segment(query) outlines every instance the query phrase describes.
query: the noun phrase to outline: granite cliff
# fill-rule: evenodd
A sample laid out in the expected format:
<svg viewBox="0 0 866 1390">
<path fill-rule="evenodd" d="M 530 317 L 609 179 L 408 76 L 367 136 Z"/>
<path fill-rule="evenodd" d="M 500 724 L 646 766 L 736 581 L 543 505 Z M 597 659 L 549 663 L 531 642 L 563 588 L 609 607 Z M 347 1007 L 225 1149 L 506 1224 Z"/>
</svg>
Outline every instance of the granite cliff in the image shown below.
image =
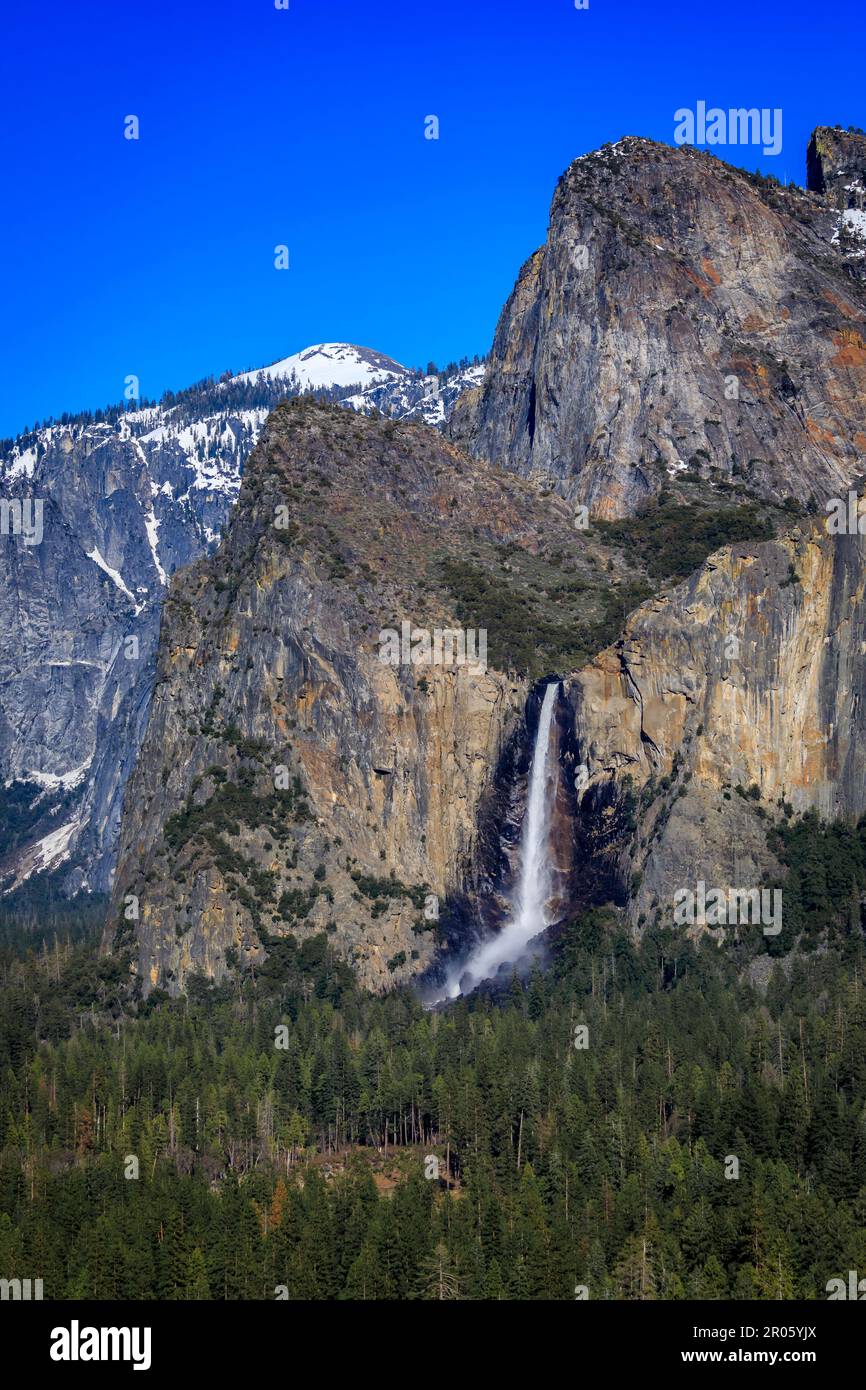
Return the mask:
<svg viewBox="0 0 866 1390">
<path fill-rule="evenodd" d="M 675 891 L 697 881 L 748 888 L 782 879 L 775 828 L 802 812 L 849 820 L 866 812 L 861 730 L 866 623 L 862 537 L 829 534 L 821 517 L 862 480 L 866 422 L 866 307 L 863 258 L 847 238 L 828 180 L 860 138 L 836 133 L 831 154 L 816 131 L 808 191 L 748 176 L 695 151 L 628 139 L 575 162 L 558 184 L 547 245 L 526 264 L 503 314 L 483 382 L 459 398 L 444 437 L 422 425 L 368 418 L 307 401 L 276 409 L 253 452 L 222 545 L 175 576 L 165 607 L 149 727 L 125 798 L 119 864 L 103 949 L 128 952 L 140 990 L 182 991 L 193 977 L 278 968 L 279 957 L 327 937 L 371 989 L 437 970 L 478 932 L 496 930 L 508 906 L 541 683 L 561 678 L 554 723 L 559 761 L 550 834 L 556 914 L 613 901 L 637 931 L 670 924 Z M 480 665 L 412 660 L 401 645 L 383 662 L 383 634 L 398 634 L 484 629 L 488 652 Z"/>
<path fill-rule="evenodd" d="M 768 825 L 811 810 L 824 820 L 854 820 L 866 813 L 866 606 L 866 540 L 860 535 L 832 535 L 819 524 L 796 530 L 778 541 L 734 545 L 714 554 L 688 581 L 633 612 L 620 638 L 568 682 L 580 758 L 588 775 L 580 811 L 590 824 L 611 800 L 630 809 L 605 851 L 635 924 L 670 919 L 674 892 L 700 879 L 719 886 L 750 887 L 768 883 L 780 868 L 768 846 Z"/>
<path fill-rule="evenodd" d="M 437 950 L 459 949 L 481 925 L 494 930 L 506 909 L 537 705 L 534 683 L 546 673 L 575 669 L 614 636 L 625 614 L 654 587 L 639 548 L 622 535 L 578 531 L 567 503 L 518 477 L 467 457 L 427 426 L 361 417 L 324 404 L 301 401 L 277 408 L 252 456 L 222 546 L 175 577 L 165 608 L 149 727 L 126 795 L 117 876 L 105 940 L 106 949 L 131 947 L 141 987 L 179 989 L 193 971 L 220 978 L 230 965 L 261 966 L 275 940 L 327 933 L 366 984 L 379 989 L 430 967 Z M 574 791 L 571 780 L 561 799 L 559 896 L 565 910 L 572 897 Z M 412 634 L 464 632 L 471 659 L 402 650 L 404 624 Z M 733 532 L 756 522 L 748 508 L 723 512 Z M 568 705 L 558 711 L 563 756 L 571 762 Z"/>
<path fill-rule="evenodd" d="M 225 542 L 215 555 L 178 575 L 165 608 L 158 671 L 147 735 L 127 793 L 118 873 L 106 945 L 134 942 L 135 968 L 146 991 L 157 983 L 177 991 L 192 970 L 220 978 L 228 964 L 262 962 L 269 939 L 326 931 L 371 987 L 405 978 L 430 962 L 441 902 L 474 879 L 478 805 L 526 700 L 526 681 L 482 662 L 414 665 L 398 656 L 394 664 L 380 660 L 382 630 L 456 630 L 460 618 L 447 577 L 467 547 L 533 556 L 546 542 L 571 536 L 571 517 L 560 501 L 542 502 L 526 484 L 469 461 L 427 428 L 375 421 L 323 406 L 298 404 L 275 411 L 249 464 Z M 125 915 L 130 894 L 138 917 Z"/>
<path fill-rule="evenodd" d="M 500 319 L 483 383 L 461 399 L 450 423 L 451 436 L 471 452 L 541 482 L 605 519 L 632 515 L 686 473 L 776 501 L 834 495 L 862 471 L 866 314 L 863 253 L 850 237 L 840 241 L 834 182 L 814 177 L 808 190 L 749 175 L 697 150 L 630 137 L 574 161 L 560 180 L 553 198 L 547 242 L 524 265 Z M 837 132 L 832 152 L 856 146 L 850 163 L 861 168 L 863 138 Z M 826 148 L 818 132 L 812 144 Z"/>
</svg>

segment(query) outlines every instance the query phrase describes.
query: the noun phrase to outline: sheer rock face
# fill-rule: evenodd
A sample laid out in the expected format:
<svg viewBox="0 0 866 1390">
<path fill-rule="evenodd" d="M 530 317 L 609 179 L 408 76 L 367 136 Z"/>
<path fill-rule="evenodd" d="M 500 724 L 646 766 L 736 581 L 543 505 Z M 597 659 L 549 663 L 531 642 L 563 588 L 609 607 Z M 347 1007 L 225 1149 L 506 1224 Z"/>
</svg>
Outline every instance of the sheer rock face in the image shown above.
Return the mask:
<svg viewBox="0 0 866 1390">
<path fill-rule="evenodd" d="M 801 189 L 765 186 L 705 153 L 630 137 L 574 162 L 559 181 L 552 203 L 547 243 L 525 263 L 500 319 L 484 382 L 459 400 L 449 428 L 452 437 L 475 455 L 549 483 L 602 519 L 632 514 L 685 468 L 775 500 L 836 497 L 861 470 L 865 440 L 866 322 L 862 261 L 848 257 L 836 238 L 838 215 L 829 199 Z"/>
<path fill-rule="evenodd" d="M 812 133 L 807 152 L 807 188 L 826 197 L 838 208 L 863 208 L 866 191 L 866 135 L 831 127 L 819 127 Z"/>
<path fill-rule="evenodd" d="M 250 459 L 226 538 L 214 556 L 197 562 L 175 578 L 164 611 L 155 690 L 144 744 L 126 794 L 117 877 L 104 948 L 131 946 L 144 991 L 158 985 L 179 992 L 193 970 L 218 979 L 235 963 L 263 961 L 269 938 L 326 931 L 367 987 L 383 988 L 423 969 L 433 957 L 433 922 L 423 917 L 425 894 L 462 893 L 485 876 L 478 850 L 479 811 L 504 748 L 522 721 L 527 692 L 525 682 L 469 665 L 390 665 L 380 660 L 380 632 L 409 620 L 415 629 L 457 628 L 457 618 L 435 580 L 437 557 L 466 554 L 467 537 L 483 535 L 533 548 L 574 535 L 568 511 L 557 498 L 541 499 L 521 480 L 462 457 L 442 436 L 422 426 L 399 425 L 320 406 L 287 405 L 276 410 Z"/>
<path fill-rule="evenodd" d="M 637 828 L 610 847 L 634 920 L 649 921 L 659 908 L 669 922 L 674 892 L 703 878 L 707 885 L 761 887 L 777 868 L 766 847 L 766 824 L 756 807 L 776 813 L 782 800 L 799 812 L 813 808 L 826 818 L 857 817 L 866 811 L 866 544 L 863 536 L 831 536 L 820 526 L 779 541 L 737 545 L 716 553 L 696 574 L 665 597 L 647 602 L 632 615 L 620 640 L 569 681 L 576 735 L 590 775 L 581 810 L 588 817 L 600 800 L 610 803 L 612 787 L 621 801 L 630 789 L 638 794 Z M 760 800 L 736 792 L 759 788 Z"/>
<path fill-rule="evenodd" d="M 0 502 L 41 508 L 41 536 L 29 545 L 20 533 L 0 535 L 0 601 L 5 637 L 0 654 L 0 781 L 11 795 L 26 793 L 31 805 L 28 831 L 0 847 L 0 887 L 8 891 L 42 870 L 57 871 L 69 893 L 82 887 L 105 893 L 109 885 L 116 851 L 123 787 L 145 729 L 159 629 L 159 612 L 168 576 L 203 552 L 225 520 L 238 487 L 237 469 L 226 465 L 206 488 L 196 488 L 196 470 L 177 445 L 157 443 L 144 447 L 126 431 L 101 424 L 80 427 L 51 427 L 39 431 L 36 446 L 0 465 Z"/>
</svg>

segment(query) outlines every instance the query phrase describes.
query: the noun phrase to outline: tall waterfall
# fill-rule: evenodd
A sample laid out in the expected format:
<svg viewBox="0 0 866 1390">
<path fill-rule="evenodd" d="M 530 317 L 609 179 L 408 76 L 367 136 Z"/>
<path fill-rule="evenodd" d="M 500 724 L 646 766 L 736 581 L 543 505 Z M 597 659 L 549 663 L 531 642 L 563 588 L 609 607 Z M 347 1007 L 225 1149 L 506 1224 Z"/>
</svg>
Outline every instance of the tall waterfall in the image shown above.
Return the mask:
<svg viewBox="0 0 866 1390">
<path fill-rule="evenodd" d="M 546 905 L 551 889 L 549 850 L 550 811 L 554 789 L 552 782 L 556 772 L 556 759 L 550 757 L 551 730 L 559 682 L 553 682 L 546 687 L 542 702 L 529 779 L 527 803 L 522 830 L 519 855 L 519 879 L 510 921 L 496 936 L 482 943 L 460 969 L 460 979 L 451 978 L 447 994 L 452 998 L 461 993 L 461 981 L 468 975 L 473 986 L 480 981 L 494 976 L 502 963 L 519 959 L 529 941 L 547 925 Z"/>
</svg>

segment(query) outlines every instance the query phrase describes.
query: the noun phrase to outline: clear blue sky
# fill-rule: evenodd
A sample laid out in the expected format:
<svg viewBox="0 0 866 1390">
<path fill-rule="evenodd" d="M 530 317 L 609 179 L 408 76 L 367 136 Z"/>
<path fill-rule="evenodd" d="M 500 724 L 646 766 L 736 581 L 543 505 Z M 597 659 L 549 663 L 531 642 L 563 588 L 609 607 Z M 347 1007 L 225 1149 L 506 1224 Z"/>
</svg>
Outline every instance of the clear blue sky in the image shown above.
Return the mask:
<svg viewBox="0 0 866 1390">
<path fill-rule="evenodd" d="M 573 157 L 628 132 L 673 142 L 674 110 L 704 100 L 710 105 L 783 108 L 785 145 L 776 159 L 747 148 L 714 151 L 734 162 L 803 181 L 806 138 L 815 123 L 866 124 L 862 69 L 866 35 L 863 0 L 675 5 L 642 0 L 592 0 L 584 12 L 566 0 L 297 0 L 281 11 L 269 0 L 141 3 L 44 1 L 7 7 L 0 57 L 0 135 L 5 198 L 0 234 L 4 321 L 0 349 L 0 436 L 49 416 L 122 398 L 124 376 L 135 373 L 148 397 L 222 370 L 263 364 L 317 341 L 346 340 L 377 348 L 412 366 L 487 351 L 500 309 L 522 261 L 543 239 L 554 182 Z M 140 140 L 123 139 L 123 120 L 130 113 L 140 117 Z M 291 269 L 275 271 L 273 247 L 288 244 Z M 424 117 L 439 116 L 440 140 L 424 140 Z"/>
</svg>

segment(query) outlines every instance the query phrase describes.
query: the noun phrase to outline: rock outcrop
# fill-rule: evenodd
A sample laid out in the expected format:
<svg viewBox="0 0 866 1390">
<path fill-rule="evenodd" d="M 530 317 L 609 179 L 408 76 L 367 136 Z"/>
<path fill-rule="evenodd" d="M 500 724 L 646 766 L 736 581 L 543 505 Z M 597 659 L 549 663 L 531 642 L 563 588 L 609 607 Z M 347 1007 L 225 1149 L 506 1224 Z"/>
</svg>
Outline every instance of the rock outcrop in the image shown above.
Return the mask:
<svg viewBox="0 0 866 1390">
<path fill-rule="evenodd" d="M 484 663 L 384 661 L 382 632 L 467 630 L 446 577 L 467 552 L 482 558 L 488 547 L 512 569 L 550 547 L 591 553 L 595 545 L 576 537 L 569 510 L 558 497 L 541 498 L 528 483 L 465 458 L 433 431 L 299 402 L 277 408 L 250 460 L 226 538 L 217 553 L 176 576 L 164 612 L 157 677 L 147 733 L 126 797 L 117 879 L 105 942 L 106 950 L 130 946 L 142 988 L 182 989 L 193 971 L 219 980 L 230 966 L 264 964 L 276 940 L 326 932 L 366 985 L 378 989 L 422 971 L 433 959 L 437 911 L 466 892 L 493 887 L 497 869 L 482 852 L 483 802 L 496 795 L 495 770 L 521 731 L 528 681 Z"/>
<path fill-rule="evenodd" d="M 813 130 L 807 152 L 807 189 L 826 197 L 838 208 L 863 208 L 866 195 L 866 135 L 861 131 L 846 131 L 839 127 L 823 127 Z"/>
<path fill-rule="evenodd" d="M 837 211 L 831 197 L 748 175 L 703 152 L 630 137 L 574 161 L 557 184 L 546 242 L 524 265 L 500 319 L 483 383 L 459 401 L 449 427 L 452 438 L 475 455 L 544 482 L 602 519 L 632 515 L 687 473 L 777 501 L 837 496 L 861 472 L 866 436 L 866 307 L 862 262 L 840 243 Z"/>
<path fill-rule="evenodd" d="M 580 813 L 591 822 L 601 807 L 628 805 L 628 822 L 607 848 L 634 922 L 671 921 L 674 892 L 699 880 L 720 886 L 759 887 L 779 869 L 767 847 L 767 824 L 783 812 L 815 810 L 823 819 L 856 818 L 866 812 L 866 539 L 858 535 L 831 535 L 819 524 L 774 542 L 734 545 L 714 554 L 694 576 L 664 597 L 647 602 L 631 615 L 621 638 L 567 683 L 575 712 L 575 733 L 588 776 Z"/>
<path fill-rule="evenodd" d="M 239 460 L 225 457 L 206 476 L 173 440 L 142 445 L 123 423 L 55 426 L 40 431 L 26 450 L 15 450 L 0 474 L 0 501 L 40 515 L 39 535 L 27 536 L 11 524 L 1 537 L 0 604 L 4 628 L 0 673 L 0 779 L 5 833 L 0 858 L 0 887 L 8 892 L 43 871 L 55 871 L 69 894 L 83 888 L 105 893 L 113 870 L 123 788 L 144 732 L 153 677 L 161 604 L 170 575 L 210 546 L 226 518 L 239 484 Z"/>
</svg>

